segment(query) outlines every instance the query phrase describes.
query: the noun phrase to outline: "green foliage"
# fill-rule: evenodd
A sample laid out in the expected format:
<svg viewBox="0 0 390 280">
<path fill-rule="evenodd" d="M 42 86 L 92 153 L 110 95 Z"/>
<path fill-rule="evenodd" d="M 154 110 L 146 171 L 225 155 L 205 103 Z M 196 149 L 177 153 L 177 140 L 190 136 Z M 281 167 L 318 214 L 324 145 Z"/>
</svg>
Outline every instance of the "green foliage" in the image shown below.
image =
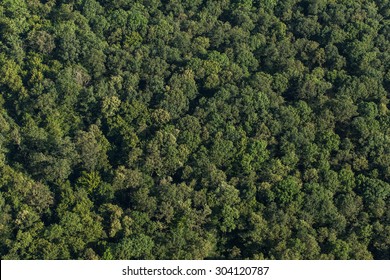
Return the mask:
<svg viewBox="0 0 390 280">
<path fill-rule="evenodd" d="M 389 1 L 228 0 L 132 1 L 124 0 L 42 1 L 2 0 L 0 4 L 0 255 L 2 259 L 375 259 L 390 259 L 390 119 L 389 100 L 390 80 Z"/>
</svg>

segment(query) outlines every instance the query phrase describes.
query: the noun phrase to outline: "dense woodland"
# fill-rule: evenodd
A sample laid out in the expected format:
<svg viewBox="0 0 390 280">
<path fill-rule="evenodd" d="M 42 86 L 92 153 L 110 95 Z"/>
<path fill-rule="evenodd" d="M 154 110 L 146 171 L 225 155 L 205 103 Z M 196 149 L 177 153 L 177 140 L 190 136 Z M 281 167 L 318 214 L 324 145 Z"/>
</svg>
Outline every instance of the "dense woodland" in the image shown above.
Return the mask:
<svg viewBox="0 0 390 280">
<path fill-rule="evenodd" d="M 0 259 L 390 259 L 390 0 L 45 0 L 0 0 Z"/>
</svg>

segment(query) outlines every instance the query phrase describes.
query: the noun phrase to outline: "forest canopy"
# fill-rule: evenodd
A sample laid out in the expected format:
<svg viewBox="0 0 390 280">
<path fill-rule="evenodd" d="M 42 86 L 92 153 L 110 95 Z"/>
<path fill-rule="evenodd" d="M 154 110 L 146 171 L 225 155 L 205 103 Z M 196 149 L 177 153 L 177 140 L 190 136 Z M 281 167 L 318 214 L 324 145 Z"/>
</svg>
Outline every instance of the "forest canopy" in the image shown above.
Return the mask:
<svg viewBox="0 0 390 280">
<path fill-rule="evenodd" d="M 390 0 L 40 0 L 0 0 L 0 259 L 390 259 Z"/>
</svg>

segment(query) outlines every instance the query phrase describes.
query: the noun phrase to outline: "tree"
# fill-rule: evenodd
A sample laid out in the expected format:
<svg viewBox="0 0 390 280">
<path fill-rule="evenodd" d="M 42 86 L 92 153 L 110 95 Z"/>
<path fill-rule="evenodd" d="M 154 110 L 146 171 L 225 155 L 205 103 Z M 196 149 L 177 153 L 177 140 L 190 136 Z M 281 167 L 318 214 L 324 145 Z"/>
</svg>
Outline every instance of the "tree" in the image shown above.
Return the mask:
<svg viewBox="0 0 390 280">
<path fill-rule="evenodd" d="M 100 130 L 97 125 L 91 125 L 88 132 L 83 131 L 79 132 L 76 141 L 76 147 L 79 154 L 82 167 L 89 172 L 92 171 L 108 168 L 109 165 L 107 153 L 109 149 L 110 145 L 108 141 Z"/>
</svg>

